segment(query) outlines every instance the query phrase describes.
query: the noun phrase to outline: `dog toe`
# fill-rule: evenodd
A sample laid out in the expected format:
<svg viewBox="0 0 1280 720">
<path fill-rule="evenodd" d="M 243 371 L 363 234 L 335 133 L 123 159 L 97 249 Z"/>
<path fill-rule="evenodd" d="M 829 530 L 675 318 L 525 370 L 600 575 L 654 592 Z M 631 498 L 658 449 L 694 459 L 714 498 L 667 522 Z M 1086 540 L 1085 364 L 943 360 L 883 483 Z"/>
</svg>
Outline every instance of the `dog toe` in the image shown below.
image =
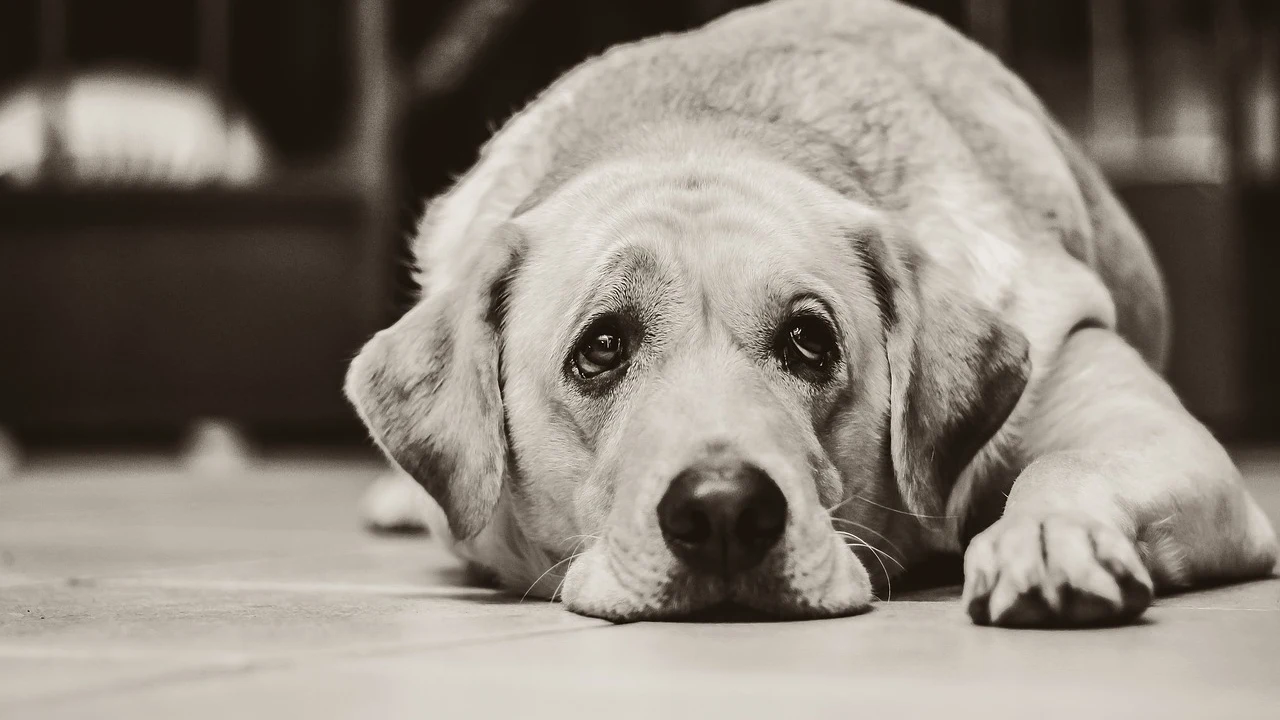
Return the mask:
<svg viewBox="0 0 1280 720">
<path fill-rule="evenodd" d="M 978 624 L 1011 627 L 1071 627 L 1125 622 L 1137 617 L 1149 606 L 1153 595 L 1150 578 L 1131 542 L 1117 530 L 1065 517 L 1037 519 L 1003 519 L 974 540 L 966 554 L 965 606 L 971 618 Z"/>
</svg>

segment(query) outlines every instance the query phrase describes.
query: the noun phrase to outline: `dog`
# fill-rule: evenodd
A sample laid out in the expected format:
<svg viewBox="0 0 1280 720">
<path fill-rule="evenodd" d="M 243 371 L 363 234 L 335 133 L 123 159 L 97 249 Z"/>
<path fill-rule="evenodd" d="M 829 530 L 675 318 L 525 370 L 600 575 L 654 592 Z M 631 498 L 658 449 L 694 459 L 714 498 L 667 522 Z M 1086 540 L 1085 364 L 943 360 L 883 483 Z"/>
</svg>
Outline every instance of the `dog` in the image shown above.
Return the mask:
<svg viewBox="0 0 1280 720">
<path fill-rule="evenodd" d="M 976 623 L 1017 627 L 1119 624 L 1138 618 L 1158 592 L 1267 575 L 1277 563 L 1276 535 L 1219 442 L 1184 408 L 1161 376 L 1169 341 L 1168 301 L 1152 253 L 1104 179 L 1023 83 L 993 56 L 931 16 L 887 0 L 780 0 L 730 14 L 698 30 L 617 47 L 571 71 L 510 120 L 487 144 L 474 168 L 428 208 L 414 243 L 423 293 L 417 305 L 364 346 L 350 366 L 344 391 L 385 454 L 434 501 L 421 510 L 457 554 L 517 592 L 559 600 L 576 613 L 618 621 L 691 618 L 733 607 L 784 619 L 848 616 L 891 594 L 893 578 L 938 552 L 964 557 L 963 605 Z"/>
</svg>

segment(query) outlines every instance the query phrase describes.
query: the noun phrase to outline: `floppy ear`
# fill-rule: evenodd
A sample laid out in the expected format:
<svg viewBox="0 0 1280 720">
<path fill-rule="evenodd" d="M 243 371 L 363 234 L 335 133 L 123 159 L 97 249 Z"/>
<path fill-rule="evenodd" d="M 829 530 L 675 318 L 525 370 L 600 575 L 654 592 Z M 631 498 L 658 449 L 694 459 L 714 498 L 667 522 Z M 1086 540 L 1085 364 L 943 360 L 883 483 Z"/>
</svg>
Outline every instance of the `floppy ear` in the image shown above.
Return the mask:
<svg viewBox="0 0 1280 720">
<path fill-rule="evenodd" d="M 908 508 L 918 514 L 939 515 L 957 479 L 1010 415 L 1026 387 L 1030 369 L 1028 342 L 1020 331 L 950 285 L 945 274 L 922 257 L 903 257 L 877 236 L 863 242 L 870 269 L 882 304 L 891 387 L 890 450 L 897 482 Z"/>
<path fill-rule="evenodd" d="M 459 540 L 473 537 L 483 529 L 495 510 L 507 470 L 508 450 L 500 385 L 500 324 L 506 284 L 518 261 L 517 233 L 505 227 L 460 266 L 455 277 L 431 284 L 418 304 L 393 325 L 374 336 L 353 360 L 346 378 L 345 393 L 377 443 L 394 462 L 421 484 L 443 509 L 453 535 Z"/>
</svg>

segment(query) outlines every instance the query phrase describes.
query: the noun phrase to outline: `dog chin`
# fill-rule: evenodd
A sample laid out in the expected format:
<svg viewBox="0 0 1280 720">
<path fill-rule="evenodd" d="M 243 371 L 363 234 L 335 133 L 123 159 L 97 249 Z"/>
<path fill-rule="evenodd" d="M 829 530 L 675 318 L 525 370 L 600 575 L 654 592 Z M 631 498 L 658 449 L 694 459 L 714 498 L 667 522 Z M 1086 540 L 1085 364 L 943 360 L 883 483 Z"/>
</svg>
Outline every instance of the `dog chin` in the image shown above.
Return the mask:
<svg viewBox="0 0 1280 720">
<path fill-rule="evenodd" d="M 659 570 L 654 567 L 628 567 L 610 557 L 606 542 L 594 546 L 573 561 L 565 577 L 560 598 L 568 609 L 578 614 L 618 622 L 655 621 L 774 621 L 820 619 L 857 615 L 868 610 L 872 599 L 871 584 L 864 567 L 838 538 L 827 552 L 813 552 L 809 557 L 780 560 L 736 579 L 704 578 Z"/>
</svg>

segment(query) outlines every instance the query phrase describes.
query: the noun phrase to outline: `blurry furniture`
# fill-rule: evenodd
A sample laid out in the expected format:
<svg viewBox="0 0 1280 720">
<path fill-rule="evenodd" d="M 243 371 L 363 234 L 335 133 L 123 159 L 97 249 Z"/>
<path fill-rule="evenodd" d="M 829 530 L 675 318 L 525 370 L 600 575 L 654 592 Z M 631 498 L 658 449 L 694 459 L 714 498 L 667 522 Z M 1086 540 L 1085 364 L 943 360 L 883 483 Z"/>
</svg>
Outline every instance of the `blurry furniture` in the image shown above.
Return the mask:
<svg viewBox="0 0 1280 720">
<path fill-rule="evenodd" d="M 16 0 L 0 10 L 0 85 L 33 79 L 54 91 L 79 69 L 137 61 L 135 49 L 214 90 L 225 104 L 254 107 L 278 160 L 268 176 L 253 185 L 188 188 L 84 186 L 72 181 L 55 156 L 38 187 L 0 190 L 0 424 L 24 433 L 127 432 L 178 427 L 201 418 L 225 418 L 253 428 L 331 429 L 356 425 L 339 392 L 346 363 L 366 338 L 389 321 L 394 260 L 392 130 L 394 84 L 390 73 L 388 8 L 382 0 L 315 0 L 262 3 L 251 0 Z"/>
<path fill-rule="evenodd" d="M 571 65 L 616 43 L 694 26 L 753 0 L 6 0 L 0 5 L 0 89 L 20 76 L 38 77 L 53 87 L 78 63 L 97 62 L 128 44 L 166 55 L 179 70 L 202 78 L 232 106 L 247 108 L 280 158 L 267 183 L 248 189 L 86 191 L 58 182 L 56 165 L 40 190 L 0 193 L 0 424 L 19 429 L 169 425 L 222 416 L 251 426 L 356 428 L 339 392 L 345 362 L 363 340 L 414 299 L 406 244 L 423 204 L 469 167 L 490 130 Z M 1176 319 L 1170 378 L 1192 411 L 1226 436 L 1275 436 L 1280 429 L 1280 311 L 1280 251 L 1271 239 L 1280 228 L 1278 61 L 1279 4 L 1261 0 L 914 0 L 996 52 L 1033 87 L 1108 174 L 1154 246 L 1168 282 Z"/>
</svg>

